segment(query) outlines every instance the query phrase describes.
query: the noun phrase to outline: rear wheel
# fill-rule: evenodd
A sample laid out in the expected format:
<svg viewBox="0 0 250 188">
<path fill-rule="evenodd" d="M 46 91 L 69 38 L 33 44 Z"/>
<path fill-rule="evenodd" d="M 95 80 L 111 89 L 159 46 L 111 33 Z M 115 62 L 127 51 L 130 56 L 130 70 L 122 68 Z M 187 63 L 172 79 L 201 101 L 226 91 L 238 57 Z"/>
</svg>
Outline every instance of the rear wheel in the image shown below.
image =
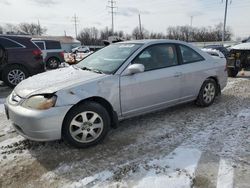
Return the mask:
<svg viewBox="0 0 250 188">
<path fill-rule="evenodd" d="M 230 77 L 236 77 L 238 73 L 238 69 L 230 68 L 227 69 L 228 75 Z"/>
<path fill-rule="evenodd" d="M 54 57 L 50 58 L 47 62 L 47 67 L 50 69 L 54 69 L 58 68 L 60 63 L 59 59 L 58 59 Z"/>
<path fill-rule="evenodd" d="M 29 75 L 28 71 L 23 67 L 18 65 L 13 65 L 9 67 L 6 67 L 3 71 L 2 78 L 3 80 L 6 84 L 7 85 L 13 88 L 14 87 L 23 80 L 27 78 Z"/>
<path fill-rule="evenodd" d="M 216 95 L 218 87 L 216 81 L 212 79 L 206 79 L 201 88 L 197 99 L 196 104 L 200 106 L 205 107 L 209 106 L 214 102 Z"/>
<path fill-rule="evenodd" d="M 63 138 L 71 145 L 79 148 L 83 148 L 95 145 L 102 141 L 108 132 L 110 125 L 110 119 L 109 115 L 107 111 L 103 106 L 98 103 L 92 102 L 87 102 L 79 106 L 74 107 L 67 115 L 63 124 L 62 133 Z"/>
</svg>

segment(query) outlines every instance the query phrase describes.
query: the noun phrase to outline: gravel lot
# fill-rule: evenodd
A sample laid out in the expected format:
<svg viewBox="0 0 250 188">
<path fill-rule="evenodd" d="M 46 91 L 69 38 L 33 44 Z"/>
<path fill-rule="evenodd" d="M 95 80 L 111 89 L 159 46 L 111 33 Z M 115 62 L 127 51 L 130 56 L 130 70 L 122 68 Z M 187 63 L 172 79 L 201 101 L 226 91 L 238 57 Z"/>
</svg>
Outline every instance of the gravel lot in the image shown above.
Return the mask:
<svg viewBox="0 0 250 188">
<path fill-rule="evenodd" d="M 62 141 L 46 142 L 41 143 L 26 140 L 15 133 L 0 107 L 0 187 L 106 187 L 197 187 L 201 188 L 208 187 L 234 187 L 247 188 L 250 184 L 250 83 L 249 71 L 244 77 L 230 78 L 227 87 L 223 90 L 222 94 L 210 108 L 199 108 L 192 103 L 182 105 L 120 122 L 119 127 L 111 131 L 103 143 L 91 148 L 78 150 L 67 145 Z M 11 90 L 2 85 L 0 89 L 0 99 L 5 97 Z"/>
</svg>

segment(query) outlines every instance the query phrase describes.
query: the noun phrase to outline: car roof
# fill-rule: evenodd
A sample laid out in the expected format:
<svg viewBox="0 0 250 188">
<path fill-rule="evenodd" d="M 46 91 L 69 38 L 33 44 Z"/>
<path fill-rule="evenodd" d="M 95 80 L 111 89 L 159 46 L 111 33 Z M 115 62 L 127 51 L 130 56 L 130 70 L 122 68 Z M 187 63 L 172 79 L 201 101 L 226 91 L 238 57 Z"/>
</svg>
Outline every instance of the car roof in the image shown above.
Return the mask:
<svg viewBox="0 0 250 188">
<path fill-rule="evenodd" d="M 32 38 L 32 41 L 41 41 L 54 42 L 61 42 L 57 40 L 46 39 L 36 38 Z"/>
<path fill-rule="evenodd" d="M 3 37 L 13 39 L 31 39 L 31 37 L 23 35 L 12 35 L 0 34 L 0 37 Z"/>
<path fill-rule="evenodd" d="M 222 48 L 220 47 L 226 48 L 222 45 L 208 45 L 203 48 L 220 48 L 218 47 Z"/>
<path fill-rule="evenodd" d="M 139 44 L 152 44 L 156 43 L 154 44 L 161 43 L 173 43 L 188 44 L 185 42 L 177 40 L 163 39 L 145 39 L 143 40 L 136 40 L 126 41 L 118 42 L 119 45 L 120 44 L 130 44 L 128 43 L 132 44 L 130 43 Z M 117 44 L 117 43 L 113 43 L 116 44 Z"/>
</svg>

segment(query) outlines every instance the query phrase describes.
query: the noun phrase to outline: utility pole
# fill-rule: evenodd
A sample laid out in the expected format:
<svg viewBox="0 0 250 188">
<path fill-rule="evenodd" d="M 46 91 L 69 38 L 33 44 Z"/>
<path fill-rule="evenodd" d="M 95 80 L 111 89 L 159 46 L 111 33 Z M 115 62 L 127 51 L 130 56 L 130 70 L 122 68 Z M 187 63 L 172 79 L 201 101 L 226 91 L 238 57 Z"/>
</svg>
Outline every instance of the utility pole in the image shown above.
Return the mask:
<svg viewBox="0 0 250 188">
<path fill-rule="evenodd" d="M 190 16 L 191 21 L 190 25 L 192 28 L 193 22 L 193 17 L 195 16 Z"/>
<path fill-rule="evenodd" d="M 142 28 L 141 21 L 140 12 L 139 15 L 139 25 L 140 39 L 144 38 L 143 37 L 142 32 Z"/>
<path fill-rule="evenodd" d="M 226 0 L 225 10 L 224 19 L 223 27 L 222 40 L 222 44 L 224 44 L 225 39 L 226 25 L 227 14 L 228 4 L 228 0 Z"/>
<path fill-rule="evenodd" d="M 111 0 L 107 1 L 109 2 L 109 6 L 106 6 L 111 9 L 110 14 L 111 12 L 112 22 L 112 35 L 114 35 L 114 12 L 115 14 L 114 9 L 118 7 L 114 6 L 116 2 L 117 1 Z"/>
<path fill-rule="evenodd" d="M 41 34 L 41 27 L 39 19 L 38 20 L 38 24 L 37 31 L 37 35 L 40 36 Z"/>
<path fill-rule="evenodd" d="M 75 32 L 75 38 L 77 38 L 77 25 L 79 21 L 77 16 L 76 15 L 75 13 L 72 21 L 74 22 Z"/>
</svg>

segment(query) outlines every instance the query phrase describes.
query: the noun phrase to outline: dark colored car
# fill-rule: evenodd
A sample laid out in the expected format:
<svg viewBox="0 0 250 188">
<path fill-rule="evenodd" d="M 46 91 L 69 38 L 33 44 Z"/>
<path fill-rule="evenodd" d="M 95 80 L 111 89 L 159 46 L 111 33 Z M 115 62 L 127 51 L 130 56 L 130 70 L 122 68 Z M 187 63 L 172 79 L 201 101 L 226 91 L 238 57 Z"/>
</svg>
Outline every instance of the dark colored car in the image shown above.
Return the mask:
<svg viewBox="0 0 250 188">
<path fill-rule="evenodd" d="M 6 49 L 1 45 L 0 46 L 0 65 L 6 62 L 7 62 L 8 56 Z"/>
<path fill-rule="evenodd" d="M 52 69 L 56 69 L 61 63 L 65 61 L 64 58 L 64 51 L 61 46 L 61 43 L 58 41 L 54 40 L 36 39 L 32 39 L 33 42 L 42 50 L 43 54 L 44 61 L 46 64 L 47 68 Z"/>
<path fill-rule="evenodd" d="M 209 49 L 214 49 L 218 50 L 223 53 L 224 56 L 227 57 L 228 57 L 229 53 L 228 49 L 221 45 L 210 45 L 203 47 Z"/>
<path fill-rule="evenodd" d="M 3 59 L 0 63 L 0 80 L 4 81 L 7 85 L 11 87 L 15 87 L 18 83 L 30 76 L 44 71 L 44 66 L 42 54 L 42 51 L 32 42 L 30 37 L 4 35 L 0 35 L 0 44 L 2 47 L 2 49 L 5 53 L 4 61 Z"/>
<path fill-rule="evenodd" d="M 230 48 L 230 52 L 229 54 L 227 66 L 228 68 L 228 75 L 231 77 L 236 77 L 238 73 L 241 69 L 249 69 L 250 67 L 250 43 L 248 42 L 244 43 L 242 43 L 234 46 Z"/>
</svg>

